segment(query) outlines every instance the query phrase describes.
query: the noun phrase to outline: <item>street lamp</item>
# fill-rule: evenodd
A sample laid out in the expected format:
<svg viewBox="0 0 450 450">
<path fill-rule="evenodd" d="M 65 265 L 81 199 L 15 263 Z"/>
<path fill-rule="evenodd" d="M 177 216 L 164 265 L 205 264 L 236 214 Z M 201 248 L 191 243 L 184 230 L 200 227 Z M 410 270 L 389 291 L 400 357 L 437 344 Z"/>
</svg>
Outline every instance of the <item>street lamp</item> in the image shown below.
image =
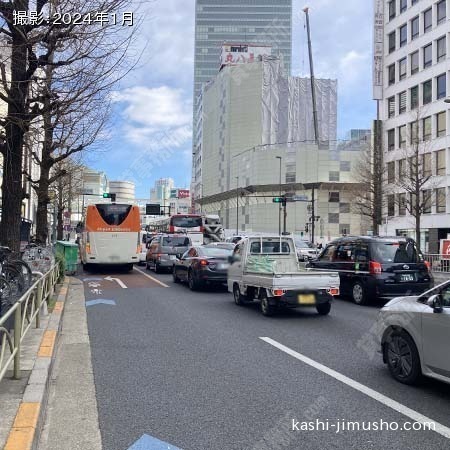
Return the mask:
<svg viewBox="0 0 450 450">
<path fill-rule="evenodd" d="M 282 190 L 282 158 L 283 157 L 279 156 L 274 157 L 279 160 L 279 195 L 281 198 Z M 279 208 L 279 235 L 281 235 L 281 209 L 282 207 L 280 203 Z"/>
</svg>

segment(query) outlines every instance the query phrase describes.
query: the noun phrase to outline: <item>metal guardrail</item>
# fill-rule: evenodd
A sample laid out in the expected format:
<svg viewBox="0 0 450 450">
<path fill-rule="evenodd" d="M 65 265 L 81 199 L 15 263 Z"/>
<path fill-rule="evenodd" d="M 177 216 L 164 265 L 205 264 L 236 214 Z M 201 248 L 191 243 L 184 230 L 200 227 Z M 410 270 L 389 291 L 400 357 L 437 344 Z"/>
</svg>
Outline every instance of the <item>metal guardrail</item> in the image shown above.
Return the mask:
<svg viewBox="0 0 450 450">
<path fill-rule="evenodd" d="M 14 379 L 20 379 L 20 362 L 21 344 L 26 334 L 34 322 L 36 328 L 40 328 L 40 318 L 41 308 L 44 302 L 48 302 L 54 291 L 55 286 L 58 280 L 62 267 L 60 263 L 56 263 L 45 275 L 37 272 L 32 273 L 40 276 L 11 308 L 0 319 L 0 381 L 2 380 L 10 365 L 13 361 L 13 375 Z M 14 322 L 13 330 L 8 329 L 8 324 L 13 316 Z"/>
<path fill-rule="evenodd" d="M 424 256 L 425 260 L 429 262 L 431 266 L 431 271 L 439 273 L 450 273 L 450 255 L 436 254 L 425 254 Z"/>
</svg>

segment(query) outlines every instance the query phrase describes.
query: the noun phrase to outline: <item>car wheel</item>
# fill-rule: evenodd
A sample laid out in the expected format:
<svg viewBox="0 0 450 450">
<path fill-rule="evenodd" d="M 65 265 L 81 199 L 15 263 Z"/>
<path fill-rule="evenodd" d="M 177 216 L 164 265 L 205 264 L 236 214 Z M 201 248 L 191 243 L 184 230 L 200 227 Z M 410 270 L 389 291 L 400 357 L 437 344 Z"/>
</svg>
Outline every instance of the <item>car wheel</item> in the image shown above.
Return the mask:
<svg viewBox="0 0 450 450">
<path fill-rule="evenodd" d="M 190 290 L 194 291 L 199 290 L 201 286 L 199 282 L 196 280 L 194 275 L 192 271 L 190 270 L 188 273 L 188 285 L 190 289 Z"/>
<path fill-rule="evenodd" d="M 175 283 L 179 283 L 180 281 L 176 273 L 176 269 L 174 265 L 172 274 L 173 276 L 173 282 Z"/>
<path fill-rule="evenodd" d="M 150 270 L 150 266 L 147 260 L 145 263 L 145 268 L 146 270 Z"/>
<path fill-rule="evenodd" d="M 267 317 L 273 316 L 275 312 L 275 308 L 271 305 L 270 305 L 266 292 L 263 292 L 260 297 L 260 306 L 262 314 Z"/>
<path fill-rule="evenodd" d="M 240 289 L 238 284 L 236 282 L 233 287 L 233 295 L 235 304 L 239 306 L 243 306 L 245 302 L 244 303 L 244 298 L 240 292 Z"/>
<path fill-rule="evenodd" d="M 318 304 L 317 303 L 316 307 L 318 314 L 323 315 L 328 315 L 331 309 L 331 303 L 329 302 L 326 303 Z"/>
<path fill-rule="evenodd" d="M 363 305 L 367 303 L 367 294 L 361 282 L 358 281 L 353 284 L 352 291 L 352 299 L 355 303 L 359 305 Z"/>
<path fill-rule="evenodd" d="M 161 269 L 158 263 L 155 262 L 154 265 L 154 271 L 157 275 L 158 274 L 161 272 Z"/>
<path fill-rule="evenodd" d="M 402 330 L 397 331 L 393 331 L 384 345 L 384 356 L 391 374 L 397 381 L 406 384 L 415 384 L 421 378 L 421 373 L 420 360 L 416 345 L 410 335 Z"/>
</svg>

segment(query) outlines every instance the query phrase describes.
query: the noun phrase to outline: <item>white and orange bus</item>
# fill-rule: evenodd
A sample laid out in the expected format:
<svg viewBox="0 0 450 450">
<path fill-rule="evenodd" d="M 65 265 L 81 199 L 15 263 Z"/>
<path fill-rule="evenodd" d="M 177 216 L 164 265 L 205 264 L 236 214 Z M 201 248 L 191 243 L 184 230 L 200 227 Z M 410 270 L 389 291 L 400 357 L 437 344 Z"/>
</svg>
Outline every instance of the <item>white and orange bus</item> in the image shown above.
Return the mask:
<svg viewBox="0 0 450 450">
<path fill-rule="evenodd" d="M 88 268 L 91 265 L 126 265 L 129 270 L 132 270 L 134 263 L 138 262 L 139 258 L 140 244 L 139 236 L 140 228 L 140 214 L 139 207 L 128 204 L 103 203 L 87 206 L 83 218 L 83 227 L 80 242 L 80 258 L 84 268 Z"/>
</svg>

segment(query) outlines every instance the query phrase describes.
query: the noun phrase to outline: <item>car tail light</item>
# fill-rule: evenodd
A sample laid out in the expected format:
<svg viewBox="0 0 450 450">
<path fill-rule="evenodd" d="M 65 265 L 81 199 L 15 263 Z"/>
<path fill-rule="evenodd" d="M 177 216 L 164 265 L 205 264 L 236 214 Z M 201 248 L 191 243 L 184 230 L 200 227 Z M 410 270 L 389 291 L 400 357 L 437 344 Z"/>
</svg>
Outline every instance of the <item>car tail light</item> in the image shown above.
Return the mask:
<svg viewBox="0 0 450 450">
<path fill-rule="evenodd" d="M 332 288 L 328 288 L 327 292 L 331 295 L 334 296 L 338 296 L 340 291 L 338 287 L 330 287 Z"/>
<path fill-rule="evenodd" d="M 206 260 L 200 260 L 199 263 L 201 266 L 206 266 L 210 263 Z"/>
<path fill-rule="evenodd" d="M 161 253 L 157 253 L 156 255 L 156 259 L 161 259 L 162 254 Z"/>
<path fill-rule="evenodd" d="M 91 252 L 91 250 L 90 243 L 86 243 L 85 245 L 86 253 L 90 254 Z"/>
<path fill-rule="evenodd" d="M 369 266 L 369 270 L 370 274 L 380 274 L 382 271 L 382 265 L 379 263 L 374 261 L 370 261 Z"/>
<path fill-rule="evenodd" d="M 428 261 L 424 261 L 425 264 L 427 268 L 428 272 L 431 272 L 431 263 Z"/>
<path fill-rule="evenodd" d="M 283 296 L 282 295 L 286 292 L 282 289 L 274 289 L 273 291 L 273 295 L 277 297 Z"/>
</svg>

